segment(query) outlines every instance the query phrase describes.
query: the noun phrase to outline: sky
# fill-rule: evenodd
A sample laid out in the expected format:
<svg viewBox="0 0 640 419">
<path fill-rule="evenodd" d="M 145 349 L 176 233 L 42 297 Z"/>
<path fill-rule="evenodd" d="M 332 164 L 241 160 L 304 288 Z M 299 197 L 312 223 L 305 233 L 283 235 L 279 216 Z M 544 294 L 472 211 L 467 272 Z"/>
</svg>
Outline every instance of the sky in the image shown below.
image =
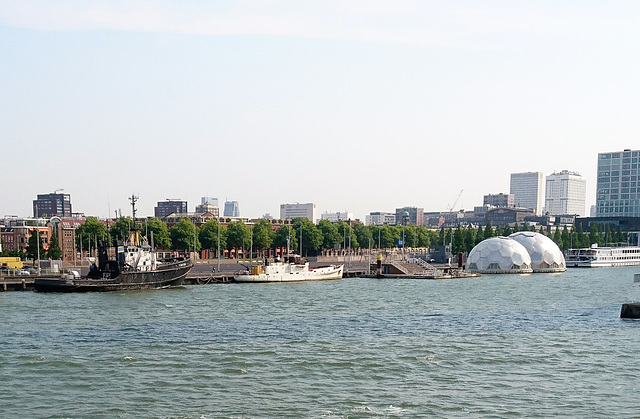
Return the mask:
<svg viewBox="0 0 640 419">
<path fill-rule="evenodd" d="M 587 209 L 595 203 L 597 153 L 640 148 L 640 53 L 640 1 L 526 1 L 330 0 L 154 1 L 0 0 L 0 171 L 2 190 L 0 215 L 33 216 L 32 203 L 37 195 L 61 190 L 70 194 L 74 211 L 106 218 L 119 209 L 130 216 L 129 195 L 138 195 L 138 216 L 151 215 L 158 200 L 186 199 L 190 212 L 204 195 L 239 202 L 240 215 L 255 218 L 268 213 L 278 219 L 280 203 L 315 203 L 322 212 L 348 211 L 363 220 L 367 213 L 414 205 L 427 211 L 474 210 L 488 193 L 509 193 L 510 173 L 540 171 L 547 175 L 560 170 L 578 171 L 587 182 Z"/>
</svg>

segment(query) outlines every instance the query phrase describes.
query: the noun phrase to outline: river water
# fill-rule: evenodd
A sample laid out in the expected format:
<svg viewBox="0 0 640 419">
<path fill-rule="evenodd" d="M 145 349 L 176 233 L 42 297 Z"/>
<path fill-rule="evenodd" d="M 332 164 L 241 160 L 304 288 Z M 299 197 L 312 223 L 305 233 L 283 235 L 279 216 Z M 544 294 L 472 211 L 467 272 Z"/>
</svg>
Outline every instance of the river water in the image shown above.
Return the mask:
<svg viewBox="0 0 640 419">
<path fill-rule="evenodd" d="M 546 417 L 630 417 L 639 415 L 640 373 L 640 321 L 620 320 L 621 303 L 639 299 L 632 275 L 640 268 L 612 268 L 608 269 L 574 269 L 562 274 L 496 275 L 450 280 L 346 279 L 339 281 L 284 284 L 221 284 L 152 291 L 82 294 L 0 293 L 0 418 L 286 418 Z"/>
</svg>

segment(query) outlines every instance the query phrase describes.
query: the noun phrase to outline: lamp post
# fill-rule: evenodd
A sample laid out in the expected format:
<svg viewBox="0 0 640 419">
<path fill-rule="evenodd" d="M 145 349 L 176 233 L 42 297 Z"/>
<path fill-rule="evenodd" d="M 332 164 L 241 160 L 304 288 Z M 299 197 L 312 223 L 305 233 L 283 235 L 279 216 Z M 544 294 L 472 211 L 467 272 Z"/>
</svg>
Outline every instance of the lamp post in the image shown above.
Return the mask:
<svg viewBox="0 0 640 419">
<path fill-rule="evenodd" d="M 220 272 L 220 256 L 221 251 L 220 246 L 220 222 L 219 207 L 218 210 L 218 235 L 217 239 L 218 239 L 217 245 L 218 261 L 218 272 Z"/>
</svg>

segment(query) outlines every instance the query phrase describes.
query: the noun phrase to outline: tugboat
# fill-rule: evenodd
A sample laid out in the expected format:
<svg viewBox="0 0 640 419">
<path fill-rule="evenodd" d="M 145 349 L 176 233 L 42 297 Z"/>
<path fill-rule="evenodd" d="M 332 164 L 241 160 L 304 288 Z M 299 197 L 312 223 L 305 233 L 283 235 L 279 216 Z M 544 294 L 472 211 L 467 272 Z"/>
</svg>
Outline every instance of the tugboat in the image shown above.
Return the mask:
<svg viewBox="0 0 640 419">
<path fill-rule="evenodd" d="M 100 243 L 98 247 L 98 264 L 92 264 L 89 272 L 85 278 L 78 278 L 74 275 L 67 275 L 60 278 L 39 278 L 34 281 L 34 290 L 42 292 L 81 292 L 135 290 L 164 288 L 182 285 L 185 277 L 194 265 L 189 258 L 180 257 L 168 259 L 157 259 L 157 254 L 145 240 L 140 241 L 140 235 L 138 231 L 132 231 L 128 242 L 118 241 L 116 248 L 116 260 L 108 260 L 107 248 Z"/>
<path fill-rule="evenodd" d="M 167 288 L 182 285 L 185 277 L 192 268 L 193 264 L 189 257 L 176 257 L 165 259 L 158 259 L 156 251 L 148 243 L 146 238 L 142 238 L 139 230 L 135 228 L 130 233 L 128 241 L 116 241 L 115 252 L 115 259 L 110 260 L 108 254 L 108 247 L 102 242 L 98 242 L 98 264 L 93 263 L 88 274 L 85 278 L 81 278 L 75 271 L 60 278 L 39 278 L 34 281 L 34 290 L 42 292 L 94 292 Z M 133 217 L 135 221 L 135 206 L 136 196 L 132 196 Z"/>
</svg>

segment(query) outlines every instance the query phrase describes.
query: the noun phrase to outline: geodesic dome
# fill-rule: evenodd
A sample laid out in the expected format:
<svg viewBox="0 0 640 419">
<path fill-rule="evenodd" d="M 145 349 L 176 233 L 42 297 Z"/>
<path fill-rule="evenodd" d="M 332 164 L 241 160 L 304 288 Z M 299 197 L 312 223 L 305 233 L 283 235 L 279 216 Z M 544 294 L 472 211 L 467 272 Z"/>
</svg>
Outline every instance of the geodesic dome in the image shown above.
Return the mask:
<svg viewBox="0 0 640 419">
<path fill-rule="evenodd" d="M 467 258 L 467 265 L 466 269 L 471 272 L 488 273 L 531 273 L 531 258 L 525 247 L 516 241 L 507 237 L 493 237 L 483 241 L 474 247 Z"/>
<path fill-rule="evenodd" d="M 531 258 L 533 272 L 562 272 L 566 271 L 566 265 L 564 257 L 560 249 L 554 241 L 548 237 L 539 233 L 527 231 L 512 233 L 509 237 L 521 244 L 525 247 Z"/>
</svg>

